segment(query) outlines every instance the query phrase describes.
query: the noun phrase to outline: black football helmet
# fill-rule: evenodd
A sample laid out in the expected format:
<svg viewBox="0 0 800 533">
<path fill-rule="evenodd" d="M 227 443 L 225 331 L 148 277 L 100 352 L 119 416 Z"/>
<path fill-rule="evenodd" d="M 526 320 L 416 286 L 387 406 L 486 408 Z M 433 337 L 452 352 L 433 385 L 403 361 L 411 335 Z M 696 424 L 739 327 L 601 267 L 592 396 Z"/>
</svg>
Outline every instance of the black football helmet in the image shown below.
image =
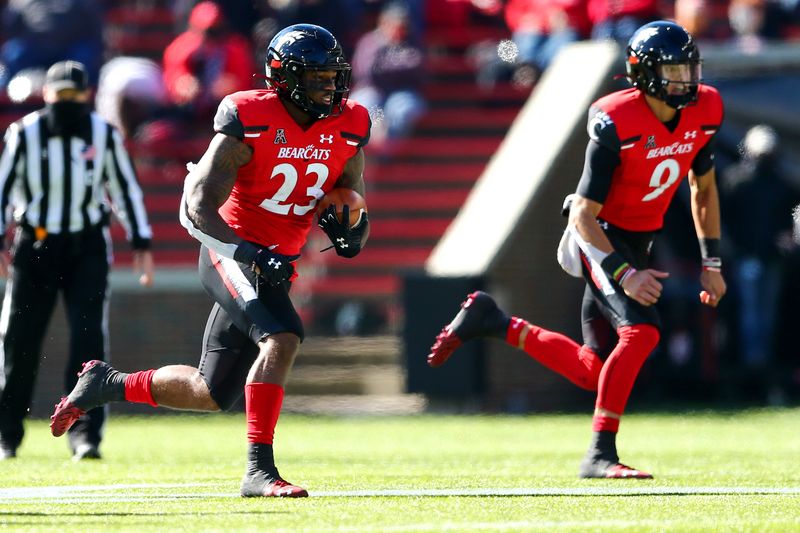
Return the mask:
<svg viewBox="0 0 800 533">
<path fill-rule="evenodd" d="M 699 80 L 701 63 L 699 51 L 691 35 L 680 25 L 667 21 L 656 21 L 640 27 L 633 35 L 628 43 L 626 67 L 627 77 L 634 86 L 645 93 L 665 102 L 674 109 L 680 109 L 696 101 Z M 663 65 L 687 65 L 689 72 L 689 80 L 675 80 L 665 79 L 662 70 Z M 683 85 L 684 90 L 677 94 L 670 94 L 668 87 L 669 82 Z"/>
<path fill-rule="evenodd" d="M 266 59 L 266 77 L 269 85 L 275 89 L 281 97 L 287 99 L 314 118 L 323 118 L 340 114 L 344 109 L 350 89 L 351 66 L 346 62 L 341 46 L 337 40 L 328 30 L 314 24 L 297 24 L 284 28 L 271 40 Z M 308 91 L 316 89 L 304 83 L 303 74 L 309 70 L 329 70 L 336 71 L 335 87 L 331 103 L 325 104 L 316 103 L 309 98 Z"/>
</svg>

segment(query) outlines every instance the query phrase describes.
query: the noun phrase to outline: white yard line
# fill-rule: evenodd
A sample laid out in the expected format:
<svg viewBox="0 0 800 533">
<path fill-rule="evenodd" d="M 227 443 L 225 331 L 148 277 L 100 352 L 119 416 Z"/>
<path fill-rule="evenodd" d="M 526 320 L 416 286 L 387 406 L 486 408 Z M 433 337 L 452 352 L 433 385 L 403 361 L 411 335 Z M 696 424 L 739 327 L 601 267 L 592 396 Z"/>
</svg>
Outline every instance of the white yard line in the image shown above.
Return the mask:
<svg viewBox="0 0 800 533">
<path fill-rule="evenodd" d="M 771 495 L 800 494 L 800 487 L 662 487 L 628 486 L 624 487 L 517 488 L 455 489 L 401 489 L 334 491 L 310 491 L 310 497 L 532 497 L 563 496 L 637 496 L 666 495 L 686 496 L 699 495 Z M 104 502 L 117 502 L 240 497 L 236 492 L 195 492 L 188 490 L 219 485 L 205 483 L 188 483 L 184 484 L 134 484 L 57 486 L 6 488 L 0 489 L 0 503 L 33 503 L 40 499 L 54 504 Z"/>
</svg>

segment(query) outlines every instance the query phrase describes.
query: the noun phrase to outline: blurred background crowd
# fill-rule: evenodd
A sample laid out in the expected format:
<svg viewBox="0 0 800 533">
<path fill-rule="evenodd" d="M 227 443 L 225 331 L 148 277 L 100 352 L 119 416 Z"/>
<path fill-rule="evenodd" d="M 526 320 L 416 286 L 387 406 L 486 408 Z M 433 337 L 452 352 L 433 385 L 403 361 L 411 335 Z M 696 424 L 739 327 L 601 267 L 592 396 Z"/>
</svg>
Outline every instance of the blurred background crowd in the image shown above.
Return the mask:
<svg viewBox="0 0 800 533">
<path fill-rule="evenodd" d="M 425 58 L 436 32 L 460 33 L 478 82 L 487 86 L 506 81 L 530 88 L 565 44 L 588 39 L 612 39 L 624 46 L 634 30 L 644 23 L 661 18 L 673 18 L 701 41 L 725 42 L 749 54 L 770 41 L 800 40 L 800 2 L 793 0 L 633 0 L 229 0 L 222 2 L 183 0 L 128 0 L 121 2 L 97 0 L 7 0 L 2 3 L 2 32 L 0 36 L 0 84 L 14 103 L 37 97 L 46 67 L 59 60 L 76 59 L 86 65 L 97 91 L 97 109 L 129 137 L 147 141 L 160 134 L 166 135 L 192 120 L 206 125 L 224 94 L 253 87 L 252 73 L 261 71 L 268 42 L 280 28 L 300 21 L 326 26 L 340 39 L 354 66 L 355 89 L 351 96 L 372 111 L 378 141 L 407 134 L 427 108 L 421 89 L 425 81 Z"/>
<path fill-rule="evenodd" d="M 294 289 L 309 332 L 328 335 L 397 335 L 402 318 L 399 272 L 420 270 L 435 243 L 445 230 L 534 87 L 562 47 L 575 41 L 610 39 L 624 45 L 635 29 L 652 19 L 675 18 L 703 44 L 720 44 L 748 56 L 771 44 L 800 42 L 800 2 L 793 0 L 255 0 L 195 1 L 185 0 L 1 0 L 0 61 L 0 128 L 40 106 L 44 71 L 57 60 L 74 59 L 87 65 L 96 94 L 96 111 L 120 129 L 131 148 L 153 217 L 156 263 L 190 272 L 196 260 L 196 245 L 178 225 L 176 216 L 186 162 L 199 158 L 212 134 L 212 117 L 222 96 L 264 84 L 253 73 L 262 73 L 267 44 L 279 29 L 299 21 L 325 26 L 339 38 L 353 67 L 352 98 L 369 108 L 373 123 L 373 140 L 367 149 L 370 216 L 375 216 L 374 236 L 362 257 L 351 265 L 323 254 L 310 254 L 301 267 L 302 278 Z M 795 302 L 800 291 L 800 253 L 792 237 L 790 208 L 800 202 L 800 181 L 782 131 L 773 125 L 756 123 L 722 132 L 718 149 L 718 173 L 722 202 L 726 274 L 731 291 L 729 300 L 714 314 L 700 310 L 695 292 L 698 248 L 686 213 L 672 214 L 655 254 L 658 264 L 674 273 L 661 301 L 665 324 L 662 347 L 650 363 L 666 388 L 691 374 L 722 382 L 759 401 L 784 403 L 800 390 L 800 350 L 792 333 L 800 314 Z M 127 265 L 131 257 L 120 246 L 116 263 Z M 310 240 L 309 249 L 320 250 L 322 241 Z M 675 201 L 673 211 L 690 209 Z M 708 356 L 711 344 L 718 355 Z"/>
</svg>

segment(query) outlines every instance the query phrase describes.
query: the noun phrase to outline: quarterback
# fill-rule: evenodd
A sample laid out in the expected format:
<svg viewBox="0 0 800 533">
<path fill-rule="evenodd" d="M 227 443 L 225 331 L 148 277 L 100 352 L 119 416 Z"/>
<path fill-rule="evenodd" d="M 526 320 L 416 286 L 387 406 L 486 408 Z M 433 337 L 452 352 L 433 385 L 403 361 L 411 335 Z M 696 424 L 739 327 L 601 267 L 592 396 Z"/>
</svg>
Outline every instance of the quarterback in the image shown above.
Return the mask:
<svg viewBox="0 0 800 533">
<path fill-rule="evenodd" d="M 720 217 L 713 158 L 713 140 L 723 118 L 723 106 L 718 91 L 700 82 L 700 54 L 691 35 L 676 23 L 662 21 L 645 24 L 634 33 L 627 47 L 626 74 L 633 87 L 602 97 L 589 108 L 588 141 L 584 170 L 575 192 L 565 204 L 570 219 L 559 249 L 559 260 L 566 271 L 587 281 L 582 306 L 582 346 L 560 333 L 546 330 L 520 318 L 507 315 L 487 292 L 469 294 L 458 315 L 440 332 L 427 359 L 431 366 L 441 366 L 462 342 L 478 337 L 495 337 L 503 340 L 583 388 L 597 392 L 592 426 L 593 438 L 578 473 L 582 478 L 651 478 L 651 474 L 621 463 L 617 453 L 616 438 L 621 418 L 639 369 L 660 340 L 660 320 L 654 305 L 661 296 L 662 282 L 669 274 L 649 268 L 651 244 L 682 178 L 688 176 L 691 192 L 692 213 L 702 259 L 700 301 L 715 307 L 726 292 L 719 255 Z"/>
</svg>

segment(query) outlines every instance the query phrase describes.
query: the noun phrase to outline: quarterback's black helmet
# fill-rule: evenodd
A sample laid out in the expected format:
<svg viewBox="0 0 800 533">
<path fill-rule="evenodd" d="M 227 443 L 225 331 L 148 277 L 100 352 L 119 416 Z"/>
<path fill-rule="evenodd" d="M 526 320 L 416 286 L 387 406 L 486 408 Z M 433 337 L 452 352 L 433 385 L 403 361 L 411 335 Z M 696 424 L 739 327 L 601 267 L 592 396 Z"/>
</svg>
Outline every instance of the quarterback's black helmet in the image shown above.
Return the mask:
<svg viewBox="0 0 800 533">
<path fill-rule="evenodd" d="M 645 93 L 661 100 L 677 110 L 695 101 L 700 80 L 700 67 L 701 63 L 699 51 L 691 35 L 680 25 L 667 21 L 656 21 L 640 27 L 632 36 L 627 47 L 626 68 L 628 80 L 637 88 Z M 670 81 L 677 90 L 668 88 Z M 674 73 L 680 73 L 679 79 L 675 78 Z"/>
<path fill-rule="evenodd" d="M 339 114 L 343 111 L 349 92 L 351 68 L 345 59 L 340 43 L 328 30 L 314 24 L 296 24 L 283 29 L 271 40 L 266 59 L 266 75 L 269 85 L 273 87 L 281 97 L 290 101 L 314 118 L 321 118 Z M 307 86 L 302 75 L 309 70 L 336 71 L 335 87 L 331 104 L 322 104 L 312 101 L 307 92 L 316 88 Z"/>
</svg>

